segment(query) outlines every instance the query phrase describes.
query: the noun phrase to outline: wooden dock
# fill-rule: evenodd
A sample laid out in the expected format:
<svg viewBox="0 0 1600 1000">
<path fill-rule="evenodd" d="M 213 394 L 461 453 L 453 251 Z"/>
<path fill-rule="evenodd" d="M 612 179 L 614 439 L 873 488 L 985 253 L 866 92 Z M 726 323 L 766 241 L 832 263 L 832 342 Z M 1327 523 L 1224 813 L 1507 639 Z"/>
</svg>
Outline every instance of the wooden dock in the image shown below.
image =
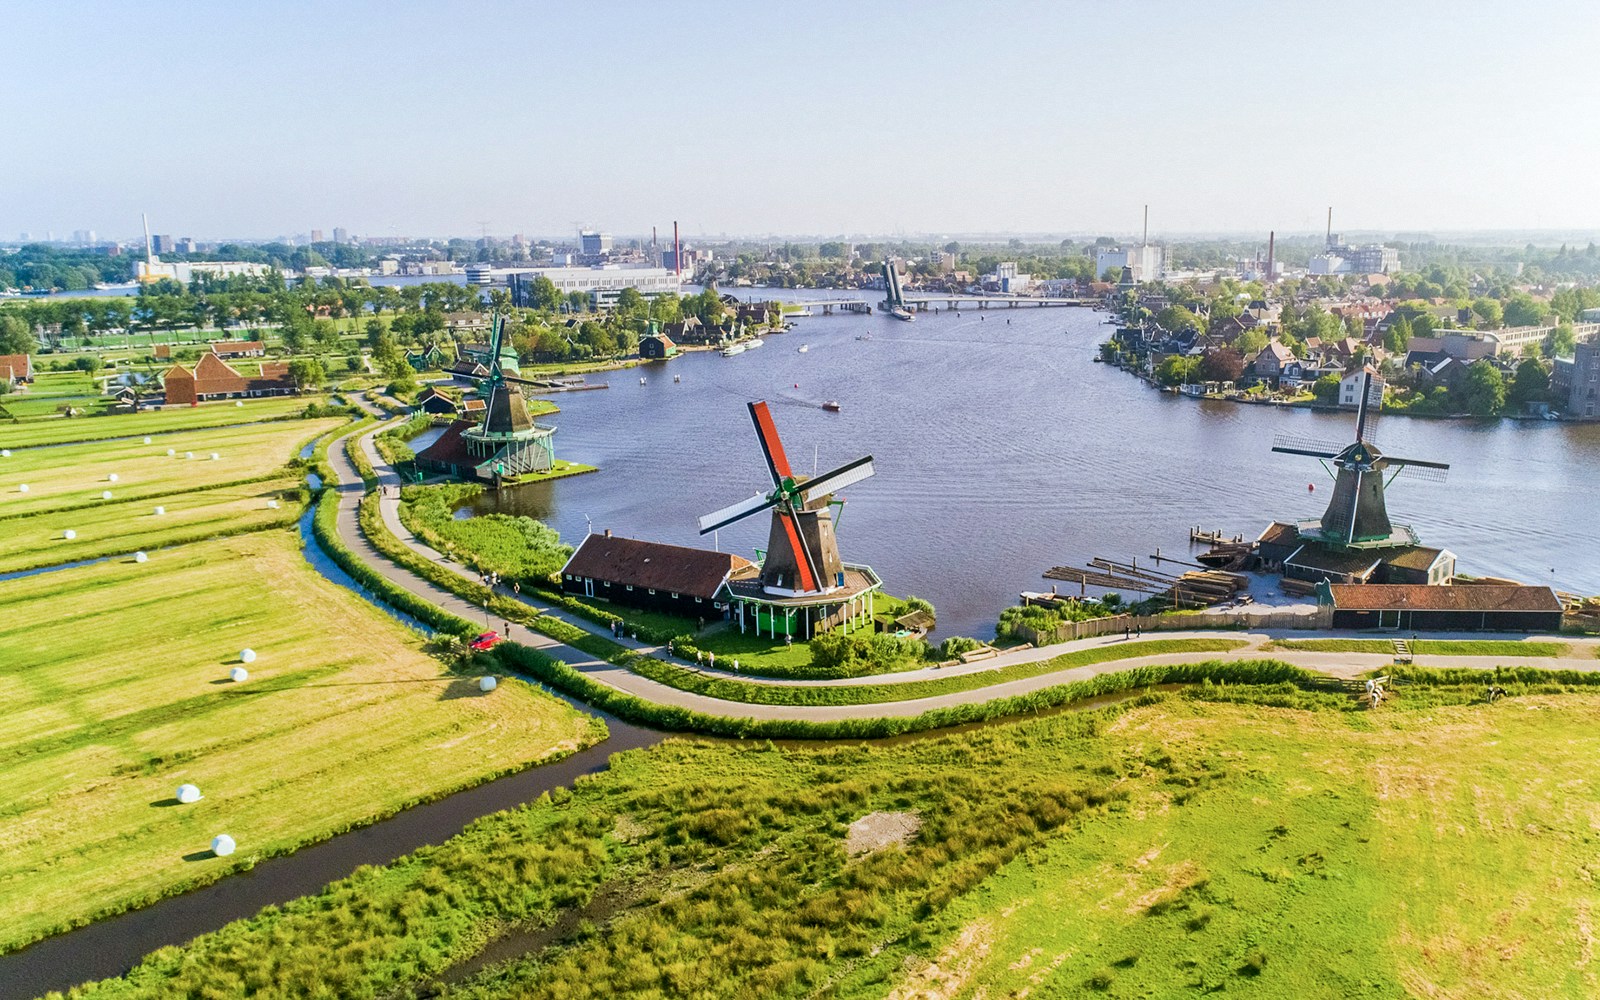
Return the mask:
<svg viewBox="0 0 1600 1000">
<path fill-rule="evenodd" d="M 1044 578 L 1079 583 L 1081 599 L 1089 586 L 1116 591 L 1125 591 L 1167 598 L 1176 607 L 1206 607 L 1226 601 L 1248 588 L 1248 578 L 1238 574 L 1207 569 L 1191 570 L 1176 575 L 1137 566 L 1136 558 L 1125 564 L 1096 556 L 1085 569 L 1061 566 L 1053 567 L 1043 574 Z"/>
</svg>

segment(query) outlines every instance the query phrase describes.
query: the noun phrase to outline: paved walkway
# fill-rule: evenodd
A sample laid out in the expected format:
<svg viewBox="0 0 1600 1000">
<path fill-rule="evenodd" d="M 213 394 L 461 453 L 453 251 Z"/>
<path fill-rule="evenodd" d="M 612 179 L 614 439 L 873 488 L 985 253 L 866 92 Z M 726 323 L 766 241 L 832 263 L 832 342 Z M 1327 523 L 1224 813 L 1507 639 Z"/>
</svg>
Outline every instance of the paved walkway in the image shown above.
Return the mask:
<svg viewBox="0 0 1600 1000">
<path fill-rule="evenodd" d="M 594 657 L 513 622 L 508 631 L 501 619 L 486 616 L 485 610 L 389 561 L 362 535 L 356 514 L 364 486 L 339 439 L 328 451 L 339 486 L 338 532 L 348 548 L 393 583 L 467 620 L 482 620 L 511 639 L 550 654 L 597 681 L 636 697 L 712 715 L 739 718 L 827 721 L 860 718 L 915 716 L 931 710 L 1011 697 L 1138 666 L 1192 663 L 1212 659 L 1282 661 L 1339 678 L 1353 678 L 1364 672 L 1392 665 L 1393 657 L 1386 654 L 1265 650 L 1273 634 L 1206 631 L 1150 633 L 1143 639 L 1242 639 L 1250 645 L 1231 652 L 1179 653 L 1123 658 L 927 698 L 854 705 L 820 706 L 760 705 L 714 698 L 665 685 Z M 1117 646 L 1129 642 L 1120 636 L 1097 637 L 1036 649 L 1017 650 L 975 663 L 856 678 L 809 681 L 784 681 L 706 669 L 667 656 L 662 648 L 626 638 L 616 639 L 607 627 L 520 595 L 521 602 L 553 618 L 659 659 L 671 660 L 707 676 L 775 686 L 843 686 L 905 683 L 999 670 L 1009 666 L 1044 661 L 1075 650 Z M 476 582 L 477 574 L 417 540 L 400 522 L 398 492 L 402 481 L 377 453 L 373 440 L 384 426 L 364 431 L 356 443 L 376 471 L 381 489 L 380 509 L 386 528 L 416 553 Z M 1492 669 L 1495 665 L 1600 671 L 1600 659 L 1593 658 L 1600 642 L 1558 638 L 1590 654 L 1588 658 L 1427 656 L 1418 659 L 1427 666 Z M 1339 633 L 1295 632 L 1278 636 L 1298 638 L 1345 637 Z M 357 402 L 370 412 L 379 412 L 364 401 Z"/>
</svg>

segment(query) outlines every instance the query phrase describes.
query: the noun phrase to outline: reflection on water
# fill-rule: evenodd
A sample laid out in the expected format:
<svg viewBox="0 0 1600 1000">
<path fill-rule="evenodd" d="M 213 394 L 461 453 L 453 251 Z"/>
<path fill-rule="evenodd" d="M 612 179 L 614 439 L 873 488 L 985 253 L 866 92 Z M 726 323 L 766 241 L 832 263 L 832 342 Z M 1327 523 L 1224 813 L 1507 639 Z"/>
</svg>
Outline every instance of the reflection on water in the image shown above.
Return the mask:
<svg viewBox="0 0 1600 1000">
<path fill-rule="evenodd" d="M 838 532 L 845 559 L 873 564 L 893 593 L 925 596 L 938 606 L 941 634 L 990 635 L 998 611 L 1025 589 L 1042 589 L 1041 572 L 1053 565 L 1080 565 L 1096 555 L 1120 559 L 1186 551 L 1188 527 L 1199 525 L 1254 537 L 1269 518 L 1319 516 L 1329 481 L 1317 462 L 1269 452 L 1276 433 L 1340 440 L 1353 433 L 1350 416 L 1184 399 L 1160 393 L 1091 358 L 1109 330 L 1098 311 L 1065 308 L 967 310 L 902 323 L 879 315 L 803 318 L 794 333 L 766 337 L 766 346 L 732 358 L 698 352 L 669 363 L 680 379 L 613 379 L 609 391 L 561 394 L 556 445 L 560 457 L 600 466 L 600 473 L 483 496 L 472 507 L 546 519 L 571 543 L 592 528 L 687 545 L 713 544 L 748 555 L 765 544 L 768 525 L 757 517 L 701 540 L 695 518 L 765 488 L 766 474 L 743 403 L 768 399 L 794 467 L 806 472 L 872 453 L 878 475 L 850 489 Z M 1592 529 L 1593 501 L 1600 484 L 1600 426 L 1507 421 L 1490 424 L 1386 417 L 1376 438 L 1391 453 L 1452 463 L 1446 484 L 1400 480 L 1389 496 L 1392 514 L 1417 528 L 1425 543 L 1455 550 L 1463 572 L 1505 575 L 1600 594 L 1600 533 Z M 829 398 L 841 401 L 842 413 L 821 410 Z"/>
</svg>

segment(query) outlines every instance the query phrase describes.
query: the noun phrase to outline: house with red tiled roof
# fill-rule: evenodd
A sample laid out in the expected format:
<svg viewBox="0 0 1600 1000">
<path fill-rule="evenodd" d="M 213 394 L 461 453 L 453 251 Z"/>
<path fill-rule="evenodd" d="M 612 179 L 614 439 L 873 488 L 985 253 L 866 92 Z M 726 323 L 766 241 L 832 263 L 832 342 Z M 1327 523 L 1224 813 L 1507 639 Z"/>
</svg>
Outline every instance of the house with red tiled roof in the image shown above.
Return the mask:
<svg viewBox="0 0 1600 1000">
<path fill-rule="evenodd" d="M 12 355 L 0 355 L 0 382 L 9 387 L 17 384 L 28 383 L 34 381 L 34 373 L 30 354 L 14 354 Z"/>
<path fill-rule="evenodd" d="M 296 392 L 296 387 L 288 375 L 288 364 L 284 362 L 263 362 L 261 376 L 248 379 L 213 353 L 203 354 L 192 371 L 180 363 L 172 366 L 163 376 L 167 405 L 195 405 L 201 402 L 217 399 L 288 395 Z"/>
</svg>

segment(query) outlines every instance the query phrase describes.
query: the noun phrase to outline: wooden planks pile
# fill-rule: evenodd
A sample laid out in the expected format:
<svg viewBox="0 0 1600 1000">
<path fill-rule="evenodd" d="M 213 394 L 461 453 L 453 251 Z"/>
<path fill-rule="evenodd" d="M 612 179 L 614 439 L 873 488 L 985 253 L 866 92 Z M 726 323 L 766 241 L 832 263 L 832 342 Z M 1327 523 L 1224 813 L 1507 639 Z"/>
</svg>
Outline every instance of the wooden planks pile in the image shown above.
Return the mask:
<svg viewBox="0 0 1600 1000">
<path fill-rule="evenodd" d="M 1095 586 L 1105 589 L 1124 590 L 1168 598 L 1177 607 L 1204 607 L 1227 601 L 1248 588 L 1248 579 L 1242 575 L 1215 570 L 1194 570 L 1175 575 L 1137 566 L 1137 560 L 1125 564 L 1098 557 L 1089 561 L 1088 569 L 1055 566 L 1043 574 L 1045 578 L 1079 583 L 1080 587 Z"/>
</svg>

